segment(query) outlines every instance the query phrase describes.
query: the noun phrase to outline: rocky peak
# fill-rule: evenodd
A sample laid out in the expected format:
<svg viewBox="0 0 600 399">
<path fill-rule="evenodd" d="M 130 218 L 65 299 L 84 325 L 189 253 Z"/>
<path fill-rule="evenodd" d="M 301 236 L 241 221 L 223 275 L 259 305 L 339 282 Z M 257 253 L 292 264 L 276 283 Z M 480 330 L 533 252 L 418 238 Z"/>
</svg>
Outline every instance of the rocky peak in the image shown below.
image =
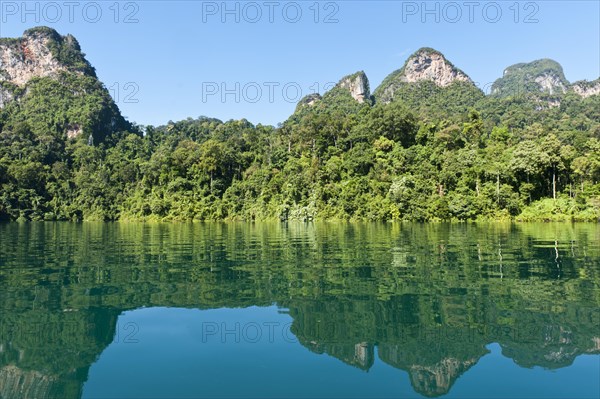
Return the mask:
<svg viewBox="0 0 600 399">
<path fill-rule="evenodd" d="M 345 77 L 338 83 L 338 87 L 348 90 L 353 98 L 360 103 L 363 103 L 370 98 L 370 90 L 369 83 L 368 79 L 366 75 L 362 70 L 354 74 Z"/>
<path fill-rule="evenodd" d="M 21 38 L 11 39 L 0 39 L 0 82 L 7 82 L 19 86 L 24 86 L 34 77 L 56 77 L 62 72 L 68 71 L 95 76 L 94 70 L 86 60 L 81 52 L 77 41 L 72 35 L 62 36 L 52 29 L 45 27 L 39 27 L 26 30 Z"/>
<path fill-rule="evenodd" d="M 600 78 L 593 81 L 587 81 L 585 80 L 576 82 L 571 85 L 571 87 L 575 93 L 584 98 L 591 96 L 600 94 Z"/>
<path fill-rule="evenodd" d="M 441 87 L 445 87 L 456 81 L 472 82 L 470 78 L 460 70 L 453 65 L 438 51 L 428 48 L 422 48 L 408 58 L 404 66 L 400 79 L 405 82 L 416 82 L 424 80 L 428 80 L 432 81 L 437 85 Z"/>
<path fill-rule="evenodd" d="M 372 105 L 372 99 L 368 79 L 366 75 L 362 70 L 351 75 L 346 76 L 339 81 L 332 89 L 328 91 L 322 96 L 317 93 L 310 94 L 301 99 L 297 105 L 294 115 L 301 114 L 314 111 L 319 112 L 330 107 L 339 109 L 343 109 L 347 112 L 354 112 L 365 104 Z"/>
<path fill-rule="evenodd" d="M 431 48 L 421 48 L 409 57 L 402 68 L 387 76 L 382 83 L 374 92 L 376 99 L 385 103 L 390 102 L 399 87 L 405 84 L 415 83 L 423 81 L 430 81 L 439 87 L 446 87 L 455 82 L 464 82 L 473 84 L 472 80 L 462 71 L 454 66 L 451 62 L 447 60 L 443 54 Z"/>
</svg>

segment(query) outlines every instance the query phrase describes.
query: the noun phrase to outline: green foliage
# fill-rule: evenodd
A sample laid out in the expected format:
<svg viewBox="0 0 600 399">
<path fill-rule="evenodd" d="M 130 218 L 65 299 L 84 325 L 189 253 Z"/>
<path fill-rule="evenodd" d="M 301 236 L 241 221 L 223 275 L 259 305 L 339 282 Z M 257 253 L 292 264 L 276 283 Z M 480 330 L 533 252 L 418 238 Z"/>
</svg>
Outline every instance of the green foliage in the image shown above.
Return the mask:
<svg viewBox="0 0 600 399">
<path fill-rule="evenodd" d="M 131 125 L 123 119 L 108 92 L 95 78 L 84 75 L 68 73 L 62 73 L 57 79 L 49 78 L 34 78 L 28 83 L 26 93 L 16 101 L 11 101 L 6 107 L 0 122 L 3 129 L 10 130 L 20 123 L 26 123 L 36 135 L 42 135 L 48 134 L 65 139 L 71 130 L 87 141 L 90 135 L 96 143 L 101 142 L 115 131 L 131 129 Z"/>
<path fill-rule="evenodd" d="M 425 80 L 413 83 L 397 83 L 394 87 L 393 102 L 402 104 L 410 109 L 423 120 L 428 121 L 444 119 L 453 120 L 459 120 L 471 109 L 475 107 L 481 101 L 485 98 L 483 92 L 471 83 L 466 82 L 456 81 L 445 87 L 440 87 L 431 81 Z"/>
</svg>

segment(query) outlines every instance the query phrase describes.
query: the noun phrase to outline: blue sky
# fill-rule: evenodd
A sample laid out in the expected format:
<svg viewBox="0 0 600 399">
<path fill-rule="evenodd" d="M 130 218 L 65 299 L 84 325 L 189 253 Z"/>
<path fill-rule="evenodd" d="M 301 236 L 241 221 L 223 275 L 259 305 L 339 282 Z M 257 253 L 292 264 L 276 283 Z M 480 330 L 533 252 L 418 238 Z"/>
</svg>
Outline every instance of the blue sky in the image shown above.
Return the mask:
<svg viewBox="0 0 600 399">
<path fill-rule="evenodd" d="M 600 1 L 471 1 L 442 2 L 402 1 L 258 1 L 254 2 L 166 1 L 28 2 L 0 0 L 0 37 L 16 37 L 29 27 L 45 25 L 75 36 L 101 79 L 110 90 L 125 116 L 140 124 L 163 124 L 169 121 L 204 115 L 226 120 L 244 118 L 254 123 L 273 124 L 284 121 L 292 112 L 301 96 L 317 91 L 321 92 L 344 76 L 359 70 L 365 70 L 373 89 L 391 72 L 401 67 L 411 53 L 424 46 L 436 48 L 482 87 L 491 84 L 511 64 L 549 57 L 561 63 L 568 80 L 595 79 L 600 75 Z"/>
</svg>

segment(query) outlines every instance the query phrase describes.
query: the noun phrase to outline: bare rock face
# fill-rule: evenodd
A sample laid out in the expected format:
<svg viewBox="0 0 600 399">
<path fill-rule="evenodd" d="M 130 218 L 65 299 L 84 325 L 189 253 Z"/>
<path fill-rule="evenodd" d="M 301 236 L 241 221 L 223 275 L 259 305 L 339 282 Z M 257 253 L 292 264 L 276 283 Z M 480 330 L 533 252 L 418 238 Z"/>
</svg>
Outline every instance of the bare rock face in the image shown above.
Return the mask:
<svg viewBox="0 0 600 399">
<path fill-rule="evenodd" d="M 590 97 L 591 96 L 600 94 L 600 79 L 597 79 L 593 81 L 579 81 L 572 84 L 572 88 L 574 92 L 584 98 Z"/>
<path fill-rule="evenodd" d="M 85 58 L 76 39 L 70 35 L 62 36 L 53 29 L 46 27 L 38 27 L 26 30 L 21 38 L 0 38 L 0 108 L 4 107 L 8 102 L 15 100 L 18 96 L 26 93 L 28 83 L 35 78 L 45 78 L 58 79 L 61 74 L 67 72 L 82 75 L 87 75 L 96 78 L 94 69 Z"/>
<path fill-rule="evenodd" d="M 12 92 L 4 88 L 0 85 L 0 108 L 2 108 L 8 103 L 14 99 L 14 96 Z"/>
<path fill-rule="evenodd" d="M 368 78 L 364 72 L 361 71 L 349 76 L 342 79 L 338 85 L 340 87 L 348 90 L 353 98 L 360 103 L 364 103 L 368 99 L 370 98 L 370 91 Z"/>
<path fill-rule="evenodd" d="M 566 87 L 561 78 L 557 75 L 553 73 L 549 72 L 536 77 L 534 80 L 540 87 L 542 92 L 546 92 L 550 94 L 555 94 L 559 92 L 563 93 L 566 92 Z"/>
<path fill-rule="evenodd" d="M 428 80 L 432 81 L 437 85 L 441 87 L 445 87 L 456 81 L 472 82 L 468 76 L 448 62 L 442 54 L 436 51 L 427 49 L 423 49 L 411 56 L 406 63 L 400 80 L 404 82 L 416 82 L 424 80 Z"/>
<path fill-rule="evenodd" d="M 50 49 L 52 40 L 54 40 L 52 32 L 35 30 L 25 32 L 22 38 L 12 40 L 5 43 L 0 42 L 0 81 L 6 81 L 14 84 L 18 86 L 23 86 L 30 80 L 35 77 L 52 77 L 57 76 L 60 71 L 67 71 L 67 67 L 59 62 Z"/>
<path fill-rule="evenodd" d="M 83 133 L 83 130 L 79 124 L 71 124 L 67 126 L 67 133 L 66 131 L 67 138 L 71 139 L 76 137 Z"/>
</svg>

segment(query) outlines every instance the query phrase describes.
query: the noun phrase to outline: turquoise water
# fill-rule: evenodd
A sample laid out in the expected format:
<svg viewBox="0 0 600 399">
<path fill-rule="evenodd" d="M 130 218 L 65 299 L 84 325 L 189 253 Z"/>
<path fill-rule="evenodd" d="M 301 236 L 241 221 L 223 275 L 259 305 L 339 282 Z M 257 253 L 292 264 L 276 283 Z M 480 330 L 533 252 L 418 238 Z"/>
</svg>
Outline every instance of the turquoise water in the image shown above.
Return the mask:
<svg viewBox="0 0 600 399">
<path fill-rule="evenodd" d="M 592 224 L 278 224 L 238 224 L 10 223 L 0 225 L 0 398 L 82 397 L 87 398 L 193 397 L 380 398 L 416 397 L 493 398 L 600 398 L 600 226 Z"/>
</svg>

